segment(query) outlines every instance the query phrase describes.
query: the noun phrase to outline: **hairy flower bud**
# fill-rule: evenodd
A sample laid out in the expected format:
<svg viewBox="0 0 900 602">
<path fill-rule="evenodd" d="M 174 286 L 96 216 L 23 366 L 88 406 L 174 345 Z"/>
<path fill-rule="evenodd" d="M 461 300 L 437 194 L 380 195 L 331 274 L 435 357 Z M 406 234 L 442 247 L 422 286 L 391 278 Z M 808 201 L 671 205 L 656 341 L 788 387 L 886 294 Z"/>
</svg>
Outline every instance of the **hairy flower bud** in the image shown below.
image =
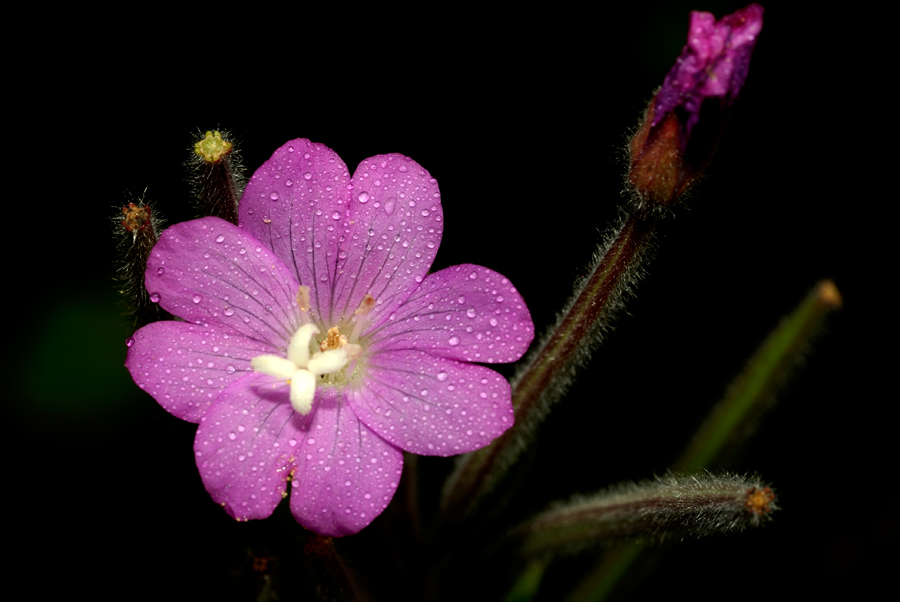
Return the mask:
<svg viewBox="0 0 900 602">
<path fill-rule="evenodd" d="M 729 107 L 735 102 L 748 73 L 750 58 L 762 25 L 763 8 L 757 4 L 752 4 L 717 21 L 712 13 L 692 11 L 688 41 L 676 62 L 648 107 L 642 123 L 629 145 L 630 159 L 629 181 L 640 201 L 666 209 L 698 180 L 711 160 L 723 131 Z"/>
</svg>

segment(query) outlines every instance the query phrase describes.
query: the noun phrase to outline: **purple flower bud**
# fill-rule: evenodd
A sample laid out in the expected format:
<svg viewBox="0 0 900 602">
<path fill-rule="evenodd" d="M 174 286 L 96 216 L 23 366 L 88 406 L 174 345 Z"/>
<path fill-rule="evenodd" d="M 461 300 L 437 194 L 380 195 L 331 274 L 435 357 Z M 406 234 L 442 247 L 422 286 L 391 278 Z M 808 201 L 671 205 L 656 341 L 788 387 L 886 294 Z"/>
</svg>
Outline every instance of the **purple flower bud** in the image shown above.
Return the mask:
<svg viewBox="0 0 900 602">
<path fill-rule="evenodd" d="M 630 144 L 631 164 L 629 179 L 641 199 L 667 207 L 690 187 L 702 174 L 712 157 L 723 129 L 727 109 L 735 102 L 748 73 L 750 58 L 762 25 L 763 6 L 752 4 L 717 21 L 711 13 L 692 11 L 688 41 L 648 108 L 644 121 Z"/>
</svg>

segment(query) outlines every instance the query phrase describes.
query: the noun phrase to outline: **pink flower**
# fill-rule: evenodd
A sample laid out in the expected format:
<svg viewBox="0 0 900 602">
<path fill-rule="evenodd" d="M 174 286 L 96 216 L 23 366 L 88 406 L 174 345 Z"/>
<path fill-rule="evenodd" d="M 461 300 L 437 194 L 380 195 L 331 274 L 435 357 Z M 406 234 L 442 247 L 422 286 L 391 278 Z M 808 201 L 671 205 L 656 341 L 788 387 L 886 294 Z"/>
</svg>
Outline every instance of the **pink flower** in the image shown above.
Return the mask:
<svg viewBox="0 0 900 602">
<path fill-rule="evenodd" d="M 758 4 L 749 5 L 717 21 L 712 13 L 696 11 L 691 11 L 688 40 L 675 64 L 667 75 L 655 99 L 653 127 L 679 106 L 684 112 L 685 139 L 689 136 L 693 127 L 700 118 L 701 105 L 705 99 L 718 99 L 723 107 L 733 104 L 745 82 L 749 69 L 750 59 L 763 23 L 763 7 Z"/>
<path fill-rule="evenodd" d="M 400 155 L 381 155 L 362 161 L 352 178 L 342 160 L 330 148 L 301 139 L 286 143 L 251 177 L 240 204 L 240 228 L 213 217 L 174 225 L 163 233 L 148 262 L 146 280 L 152 299 L 185 322 L 156 322 L 137 331 L 125 362 L 135 381 L 173 415 L 199 424 L 194 447 L 199 471 L 210 496 L 238 521 L 268 517 L 290 488 L 290 509 L 302 526 L 324 535 L 341 536 L 358 532 L 384 510 L 397 488 L 402 469 L 402 451 L 445 456 L 481 449 L 513 423 L 510 387 L 502 375 L 475 363 L 513 362 L 525 352 L 533 337 L 533 322 L 522 298 L 505 277 L 479 265 L 459 265 L 428 275 L 442 236 L 442 210 L 437 183 L 418 163 Z"/>
</svg>

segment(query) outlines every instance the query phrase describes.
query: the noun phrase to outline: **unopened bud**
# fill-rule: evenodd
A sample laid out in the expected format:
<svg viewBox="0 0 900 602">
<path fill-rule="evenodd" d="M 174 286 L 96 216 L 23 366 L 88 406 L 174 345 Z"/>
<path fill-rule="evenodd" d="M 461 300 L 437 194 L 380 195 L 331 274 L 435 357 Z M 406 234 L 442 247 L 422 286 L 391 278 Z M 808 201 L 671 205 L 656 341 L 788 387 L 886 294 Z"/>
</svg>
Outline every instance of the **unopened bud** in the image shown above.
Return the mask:
<svg viewBox="0 0 900 602">
<path fill-rule="evenodd" d="M 243 170 L 238 153 L 229 133 L 217 131 L 208 131 L 199 136 L 194 146 L 188 165 L 199 205 L 200 216 L 214 216 L 219 217 L 236 225 L 238 204 L 244 183 Z"/>
<path fill-rule="evenodd" d="M 150 297 L 144 283 L 147 260 L 160 232 L 160 221 L 157 213 L 142 199 L 136 199 L 136 202 L 130 202 L 116 211 L 113 220 L 113 228 L 116 241 L 117 255 L 116 263 L 118 288 L 127 306 L 135 328 L 169 317 Z"/>
<path fill-rule="evenodd" d="M 630 160 L 629 181 L 640 202 L 667 209 L 700 178 L 711 160 L 723 132 L 729 107 L 735 102 L 747 76 L 751 54 L 762 26 L 763 7 L 752 4 L 717 21 L 711 13 L 695 11 L 691 13 L 689 38 L 674 66 L 648 107 L 642 123 L 629 145 Z"/>
</svg>

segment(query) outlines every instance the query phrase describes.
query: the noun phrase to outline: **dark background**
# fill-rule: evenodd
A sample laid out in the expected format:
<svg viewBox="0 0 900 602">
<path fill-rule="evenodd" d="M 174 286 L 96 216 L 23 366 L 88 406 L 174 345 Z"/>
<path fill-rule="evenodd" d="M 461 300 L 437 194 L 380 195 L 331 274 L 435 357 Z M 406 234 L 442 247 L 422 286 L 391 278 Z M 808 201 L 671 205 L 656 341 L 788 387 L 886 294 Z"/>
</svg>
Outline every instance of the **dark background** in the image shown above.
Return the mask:
<svg viewBox="0 0 900 602">
<path fill-rule="evenodd" d="M 13 343 L 5 361 L 13 387 L 7 394 L 8 523 L 27 537 L 15 540 L 16 570 L 35 593 L 91 591 L 95 598 L 128 599 L 147 588 L 201 599 L 225 589 L 263 527 L 235 523 L 206 495 L 192 460 L 193 425 L 174 419 L 134 385 L 123 366 L 129 325 L 114 294 L 110 219 L 129 198 L 144 191 L 170 223 L 193 217 L 183 164 L 195 131 L 227 126 L 238 137 L 248 175 L 287 139 L 305 137 L 332 147 L 352 169 L 364 157 L 387 152 L 406 153 L 428 169 L 441 185 L 446 229 L 434 269 L 465 262 L 486 265 L 508 276 L 523 294 L 540 332 L 552 321 L 622 200 L 622 148 L 639 115 L 684 45 L 690 8 L 730 13 L 742 4 L 665 2 L 618 8 L 600 17 L 545 6 L 538 12 L 420 14 L 411 25 L 358 24 L 303 15 L 262 15 L 259 29 L 237 15 L 226 25 L 178 29 L 127 24 L 97 36 L 68 33 L 52 64 L 16 65 L 20 125 L 29 129 L 16 150 L 15 195 L 7 237 L 18 287 L 6 291 Z M 708 181 L 675 217 L 636 295 L 575 387 L 548 419 L 518 504 L 537 511 L 552 500 L 662 473 L 768 331 L 822 278 L 833 278 L 845 300 L 732 471 L 758 473 L 777 488 L 781 510 L 765 529 L 730 537 L 684 542 L 645 585 L 642 596 L 690 595 L 748 600 L 778 592 L 811 598 L 877 591 L 895 558 L 897 482 L 887 471 L 893 452 L 888 360 L 895 357 L 888 282 L 876 264 L 886 259 L 885 213 L 877 146 L 878 105 L 854 91 L 862 79 L 847 32 L 860 36 L 851 15 L 833 15 L 770 3 L 745 90 Z M 540 599 L 553 600 L 573 585 L 592 556 L 558 560 L 546 576 Z M 425 485 L 437 489 L 447 461 L 422 461 Z"/>
</svg>

